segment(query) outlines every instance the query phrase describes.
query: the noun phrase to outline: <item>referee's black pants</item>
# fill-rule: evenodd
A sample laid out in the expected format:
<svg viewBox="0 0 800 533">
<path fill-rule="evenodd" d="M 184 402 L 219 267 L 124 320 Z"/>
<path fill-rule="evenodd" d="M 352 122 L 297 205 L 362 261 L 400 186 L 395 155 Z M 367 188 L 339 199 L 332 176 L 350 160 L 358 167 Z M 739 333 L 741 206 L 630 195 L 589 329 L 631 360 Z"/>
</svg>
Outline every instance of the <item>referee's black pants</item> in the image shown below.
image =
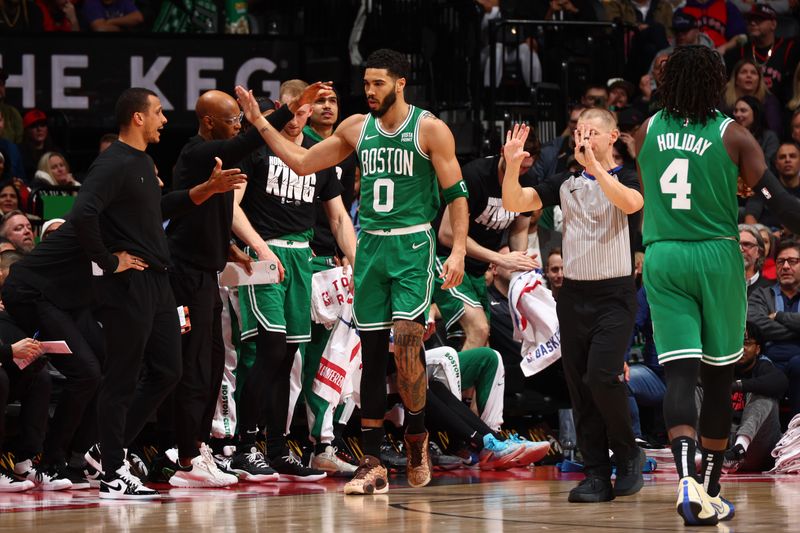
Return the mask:
<svg viewBox="0 0 800 533">
<path fill-rule="evenodd" d="M 47 465 L 65 462 L 74 436 L 79 447 L 74 449 L 83 453 L 95 441 L 89 437 L 95 434 L 96 411 L 87 412 L 101 383 L 101 363 L 104 358 L 103 333 L 89 308 L 68 310 L 61 309 L 46 299 L 35 289 L 28 287 L 19 287 L 15 284 L 6 291 L 4 304 L 15 320 L 29 337 L 39 331 L 38 339 L 47 341 L 64 340 L 72 351 L 72 355 L 53 355 L 49 359 L 55 368 L 66 378 L 52 420 L 49 425 L 43 451 L 42 462 Z M 75 435 L 79 429 L 92 435 Z"/>
<path fill-rule="evenodd" d="M 222 306 L 216 272 L 201 271 L 184 265 L 176 265 L 170 275 L 170 280 L 177 304 L 188 308 L 191 330 L 181 335 L 182 361 L 182 376 L 174 392 L 174 420 L 179 456 L 184 459 L 198 456 L 198 442 L 206 442 L 209 437 L 213 412 L 219 392 L 224 368 L 224 347 L 222 341 L 221 316 Z"/>
<path fill-rule="evenodd" d="M 637 305 L 635 285 L 632 277 L 593 281 L 578 281 L 565 279 L 558 296 L 557 307 L 561 337 L 562 362 L 573 409 L 579 448 L 584 460 L 585 473 L 608 478 L 611 474 L 611 466 L 608 455 L 609 448 L 614 452 L 618 462 L 633 457 L 637 452 L 629 411 L 626 387 L 619 377 L 623 374 L 624 357 L 631 340 Z"/>
<path fill-rule="evenodd" d="M 130 270 L 101 278 L 98 282 L 104 300 L 98 313 L 103 327 L 106 344 L 106 358 L 103 370 L 103 381 L 98 394 L 98 425 L 103 465 L 106 476 L 113 477 L 113 472 L 122 466 L 124 458 L 123 448 L 133 441 L 164 399 L 177 384 L 181 373 L 180 332 L 177 309 L 167 273 L 148 269 L 142 272 Z"/>
</svg>

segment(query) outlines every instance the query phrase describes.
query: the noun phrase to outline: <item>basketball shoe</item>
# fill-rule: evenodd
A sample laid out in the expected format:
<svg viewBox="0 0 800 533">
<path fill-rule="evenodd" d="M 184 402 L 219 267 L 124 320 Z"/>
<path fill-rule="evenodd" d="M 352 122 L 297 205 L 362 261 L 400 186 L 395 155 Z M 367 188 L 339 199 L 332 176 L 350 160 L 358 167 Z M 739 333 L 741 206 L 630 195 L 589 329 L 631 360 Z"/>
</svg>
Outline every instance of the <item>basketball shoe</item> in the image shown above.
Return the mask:
<svg viewBox="0 0 800 533">
<path fill-rule="evenodd" d="M 216 457 L 218 465 L 223 472 L 229 472 L 237 475 L 241 480 L 251 482 L 259 482 L 280 481 L 280 476 L 270 465 L 255 445 L 252 445 L 247 452 L 236 450 L 231 456 L 219 455 Z"/>
<path fill-rule="evenodd" d="M 236 484 L 238 479 L 235 475 L 224 473 L 218 468 L 207 445 L 201 444 L 198 456 L 194 457 L 191 461 L 191 466 L 185 468 L 176 462 L 176 472 L 168 479 L 171 486 L 184 488 L 224 487 Z"/>
<path fill-rule="evenodd" d="M 12 470 L 7 469 L 5 465 L 0 465 L 0 493 L 20 492 L 28 490 L 34 487 L 35 483 L 27 479 L 23 480 L 17 479 Z"/>
<path fill-rule="evenodd" d="M 383 494 L 387 493 L 389 489 L 388 474 L 387 469 L 383 466 L 378 458 L 368 455 L 364 455 L 361 460 L 353 478 L 344 485 L 344 493 L 347 495 L 360 495 Z"/>
<path fill-rule="evenodd" d="M 716 525 L 719 519 L 717 511 L 712 504 L 710 499 L 703 486 L 690 476 L 680 479 L 679 484 L 676 508 L 677 512 L 684 520 L 685 525 Z"/>
<path fill-rule="evenodd" d="M 429 449 L 429 438 L 427 430 L 425 433 L 417 434 L 405 434 L 404 438 L 407 460 L 406 472 L 409 485 L 415 488 L 422 487 L 431 482 L 432 464 Z"/>
<path fill-rule="evenodd" d="M 516 466 L 527 466 L 532 463 L 542 460 L 550 451 L 550 443 L 546 441 L 532 441 L 528 440 L 516 433 L 512 433 L 506 441 L 524 446 L 524 451 L 515 458 L 514 462 Z"/>
<path fill-rule="evenodd" d="M 286 455 L 271 460 L 272 467 L 280 476 L 279 481 L 290 481 L 305 482 L 318 481 L 326 477 L 326 472 L 314 468 L 306 467 L 297 455 L 293 451 L 289 451 Z"/>
<path fill-rule="evenodd" d="M 48 491 L 69 490 L 72 486 L 71 480 L 62 477 L 57 469 L 53 467 L 41 468 L 43 467 L 33 465 L 32 460 L 28 459 L 14 464 L 14 472 L 18 478 L 32 481 L 39 490 Z"/>
<path fill-rule="evenodd" d="M 484 446 L 480 453 L 479 466 L 481 470 L 504 470 L 516 466 L 515 461 L 518 457 L 526 452 L 526 445 L 508 440 L 500 441 L 490 433 L 483 436 L 483 442 Z"/>
<path fill-rule="evenodd" d="M 322 453 L 312 452 L 310 464 L 312 468 L 326 472 L 328 476 L 334 476 L 349 475 L 355 473 L 356 466 L 341 459 L 338 454 L 338 449 L 331 445 L 327 445 Z"/>
</svg>

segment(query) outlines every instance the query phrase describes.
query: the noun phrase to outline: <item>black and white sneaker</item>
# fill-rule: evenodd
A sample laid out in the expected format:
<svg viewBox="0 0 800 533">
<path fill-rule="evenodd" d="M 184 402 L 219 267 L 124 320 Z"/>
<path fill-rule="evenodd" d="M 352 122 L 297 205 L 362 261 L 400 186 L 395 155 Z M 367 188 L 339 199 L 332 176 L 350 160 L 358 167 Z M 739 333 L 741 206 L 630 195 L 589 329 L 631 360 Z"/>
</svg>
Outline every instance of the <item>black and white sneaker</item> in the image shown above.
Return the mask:
<svg viewBox="0 0 800 533">
<path fill-rule="evenodd" d="M 102 499 L 156 499 L 161 496 L 158 492 L 143 485 L 140 479 L 130 473 L 128 462 L 115 471 L 113 475 L 102 480 L 100 484 L 99 497 Z"/>
<path fill-rule="evenodd" d="M 262 454 L 254 444 L 247 452 L 239 451 L 235 451 L 231 457 L 219 456 L 215 457 L 218 467 L 224 472 L 229 472 L 238 476 L 240 480 L 251 482 L 267 482 L 279 480 L 279 474 L 267 462 Z"/>
<path fill-rule="evenodd" d="M 281 475 L 279 481 L 292 481 L 309 482 L 321 480 L 327 476 L 324 471 L 304 466 L 302 462 L 293 451 L 289 451 L 288 454 L 271 461 L 273 469 Z"/>
<path fill-rule="evenodd" d="M 65 463 L 56 467 L 58 469 L 59 477 L 67 479 L 72 483 L 71 490 L 85 490 L 91 488 L 90 480 L 86 476 L 83 469 L 71 467 Z"/>
<path fill-rule="evenodd" d="M 102 477 L 102 473 L 87 463 L 82 471 L 83 475 L 89 483 L 90 488 L 99 488 Z"/>
<path fill-rule="evenodd" d="M 18 478 L 32 481 L 37 489 L 45 491 L 50 491 L 67 490 L 73 487 L 69 479 L 62 477 L 59 469 L 53 466 L 34 466 L 31 460 L 27 459 L 19 462 L 14 465 L 14 472 Z"/>
<path fill-rule="evenodd" d="M 102 456 L 100 450 L 100 445 L 96 443 L 85 453 L 84 458 L 89 466 L 90 466 L 94 469 L 102 476 L 104 472 L 102 466 Z"/>
<path fill-rule="evenodd" d="M 20 492 L 29 490 L 36 486 L 34 482 L 26 479 L 24 480 L 17 479 L 13 471 L 6 468 L 5 465 L 0 464 L 0 493 Z"/>
</svg>

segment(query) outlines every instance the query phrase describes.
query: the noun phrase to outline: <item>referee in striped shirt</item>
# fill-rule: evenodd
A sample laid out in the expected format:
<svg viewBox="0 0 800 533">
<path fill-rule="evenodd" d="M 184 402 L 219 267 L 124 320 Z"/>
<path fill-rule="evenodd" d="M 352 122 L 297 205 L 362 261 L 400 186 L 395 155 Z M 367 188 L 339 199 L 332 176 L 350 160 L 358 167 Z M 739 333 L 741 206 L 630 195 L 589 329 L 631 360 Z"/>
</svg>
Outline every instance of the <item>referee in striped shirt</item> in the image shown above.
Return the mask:
<svg viewBox="0 0 800 533">
<path fill-rule="evenodd" d="M 584 168 L 581 172 L 556 174 L 533 187 L 520 187 L 518 177 L 519 164 L 525 156 L 523 145 L 530 128 L 517 124 L 508 135 L 504 149 L 507 167 L 503 183 L 503 207 L 510 211 L 520 212 L 536 210 L 552 205 L 560 205 L 563 213 L 563 244 L 564 280 L 557 303 L 557 313 L 561 329 L 562 361 L 578 433 L 578 446 L 584 460 L 586 478 L 569 492 L 569 502 L 601 502 L 638 492 L 643 483 L 641 472 L 646 457 L 635 443 L 624 384 L 621 380 L 624 370 L 624 356 L 632 334 L 637 304 L 633 270 L 631 236 L 638 226 L 638 213 L 643 205 L 639 179 L 635 172 L 616 167 L 612 155 L 612 147 L 619 135 L 615 117 L 605 109 L 589 108 L 580 115 L 575 133 L 575 158 Z M 608 455 L 609 447 L 614 453 L 617 465 L 617 478 L 613 489 L 610 481 L 612 468 Z"/>
</svg>

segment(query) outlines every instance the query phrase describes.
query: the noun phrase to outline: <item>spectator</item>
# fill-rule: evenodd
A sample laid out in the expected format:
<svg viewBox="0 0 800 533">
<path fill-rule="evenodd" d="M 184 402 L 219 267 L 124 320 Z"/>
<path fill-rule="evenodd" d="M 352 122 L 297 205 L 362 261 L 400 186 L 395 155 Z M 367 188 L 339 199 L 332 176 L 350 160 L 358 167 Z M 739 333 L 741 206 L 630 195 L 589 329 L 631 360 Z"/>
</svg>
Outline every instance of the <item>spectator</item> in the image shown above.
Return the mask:
<svg viewBox="0 0 800 533">
<path fill-rule="evenodd" d="M 82 15 L 84 27 L 96 32 L 116 32 L 132 30 L 144 23 L 144 17 L 135 4 L 133 0 L 85 0 L 82 10 Z"/>
<path fill-rule="evenodd" d="M 733 110 L 733 116 L 737 123 L 748 129 L 757 140 L 764 154 L 765 160 L 771 164 L 774 160 L 774 158 L 780 143 L 777 135 L 771 130 L 766 128 L 764 113 L 761 102 L 754 96 L 745 95 L 738 98 L 735 103 Z"/>
<path fill-rule="evenodd" d="M 775 263 L 775 252 L 777 241 L 775 234 L 766 225 L 759 223 L 754 224 L 754 226 L 759 232 L 764 243 L 765 249 L 764 253 L 765 257 L 764 264 L 761 270 L 761 276 L 773 282 L 777 279 L 777 271 Z"/>
<path fill-rule="evenodd" d="M 63 155 L 57 152 L 47 152 L 39 159 L 38 168 L 31 186 L 35 187 L 81 186 L 71 174 L 69 165 Z"/>
<path fill-rule="evenodd" d="M 636 89 L 632 83 L 623 79 L 618 78 L 613 80 L 609 80 L 608 89 L 608 109 L 612 111 L 619 111 L 628 107 L 633 100 Z"/>
<path fill-rule="evenodd" d="M 563 260 L 560 248 L 556 247 L 551 249 L 548 255 L 545 271 L 545 275 L 547 280 L 547 285 L 553 295 L 553 299 L 557 299 L 559 290 L 563 284 L 564 277 L 563 270 Z"/>
<path fill-rule="evenodd" d="M 659 364 L 653 336 L 652 318 L 645 288 L 641 286 L 637 292 L 637 310 L 632 341 L 641 343 L 641 363 L 630 364 L 630 350 L 626 357 L 626 363 L 629 364 L 627 378 L 628 400 L 634 434 L 638 445 L 647 445 L 648 441 L 644 436 L 641 426 L 640 407 L 659 408 L 662 404 L 666 389 L 663 367 Z"/>
<path fill-rule="evenodd" d="M 607 87 L 601 84 L 590 84 L 585 89 L 581 99 L 581 104 L 584 108 L 595 107 L 602 107 L 604 108 L 608 106 L 609 96 L 609 92 Z"/>
<path fill-rule="evenodd" d="M 28 253 L 33 249 L 35 245 L 31 223 L 23 212 L 18 210 L 12 210 L 2 216 L 0 224 L 0 236 L 6 239 L 14 245 L 17 251 L 24 253 Z"/>
<path fill-rule="evenodd" d="M 714 48 L 714 42 L 707 34 L 700 31 L 699 23 L 696 17 L 688 13 L 682 9 L 678 9 L 673 13 L 672 20 L 672 30 L 674 37 L 674 46 L 697 45 L 702 45 L 710 48 Z"/>
<path fill-rule="evenodd" d="M 98 150 L 98 155 L 103 152 L 117 140 L 119 136 L 115 133 L 107 133 L 102 135 L 99 141 Z"/>
<path fill-rule="evenodd" d="M 779 414 L 779 402 L 783 398 L 788 386 L 787 378 L 769 359 L 761 355 L 761 343 L 756 328 L 749 323 L 746 327 L 742 358 L 734 366 L 734 381 L 732 388 L 733 421 L 729 443 L 730 448 L 725 454 L 723 469 L 726 473 L 753 471 L 759 472 L 770 469 L 774 463 L 771 453 L 781 436 Z"/>
<path fill-rule="evenodd" d="M 748 297 L 756 288 L 772 286 L 773 282 L 765 278 L 761 275 L 761 271 L 764 261 L 765 248 L 763 239 L 758 231 L 753 225 L 745 224 L 738 225 L 740 239 L 739 242 L 744 261 L 744 273 L 747 286 L 747 293 Z"/>
<path fill-rule="evenodd" d="M 11 177 L 19 179 L 23 179 L 24 173 L 21 156 L 16 144 L 4 138 L 0 138 L 0 152 L 3 156 L 4 169 L 0 173 L 4 179 Z M 0 137 L 4 131 L 5 120 L 2 114 L 0 114 Z"/>
<path fill-rule="evenodd" d="M 790 123 L 791 131 L 790 137 L 793 142 L 800 144 L 800 108 L 796 108 L 793 112 Z"/>
<path fill-rule="evenodd" d="M 785 240 L 778 244 L 775 262 L 778 270 L 778 282 L 771 287 L 755 289 L 748 299 L 747 318 L 755 327 L 764 343 L 764 354 L 789 377 L 789 389 L 790 417 L 800 412 L 800 310 L 798 306 L 800 300 L 800 242 L 793 240 Z"/>
<path fill-rule="evenodd" d="M 517 28 L 509 35 L 496 35 L 495 53 L 495 87 L 499 86 L 502 79 L 505 65 L 509 63 L 518 63 L 523 82 L 528 86 L 542 81 L 542 69 L 539 57 L 536 51 L 536 44 L 533 38 L 526 39 L 516 33 L 521 29 Z M 484 74 L 484 86 L 490 86 L 491 80 L 491 67 L 489 43 L 489 33 L 490 21 L 502 19 L 504 15 L 501 11 L 498 0 L 475 0 L 484 10 L 481 22 L 481 30 L 484 41 L 481 51 L 481 63 Z"/>
<path fill-rule="evenodd" d="M 38 6 L 31 0 L 2 0 L 0 3 L 0 11 L 2 11 L 2 16 L 0 16 L 0 34 L 23 32 L 39 32 L 43 31 L 43 20 L 42 13 Z"/>
<path fill-rule="evenodd" d="M 746 95 L 756 97 L 763 105 L 766 127 L 780 136 L 782 129 L 782 123 L 781 106 L 777 99 L 767 88 L 764 82 L 761 70 L 755 62 L 747 59 L 742 59 L 734 67 L 724 92 L 723 101 L 724 111 L 731 115 L 737 99 Z"/>
<path fill-rule="evenodd" d="M 71 0 L 36 0 L 36 4 L 41 11 L 43 18 L 43 30 L 46 32 L 75 32 L 80 31 L 80 26 L 77 17 L 75 6 Z"/>
<path fill-rule="evenodd" d="M 641 94 L 639 98 L 634 102 L 634 106 L 642 112 L 646 116 L 652 115 L 661 108 L 657 92 L 657 88 L 661 83 L 665 65 L 672 52 L 672 48 L 667 48 L 657 53 L 653 61 L 651 68 L 650 73 L 644 75 L 640 80 L 639 87 Z"/>
<path fill-rule="evenodd" d="M 795 124 L 797 124 L 797 129 L 800 129 L 800 121 L 795 121 L 798 111 L 800 111 L 800 62 L 799 60 L 792 76 L 791 81 L 786 84 L 790 86 L 787 92 L 789 99 L 786 106 L 792 113 L 792 120 L 790 120 L 792 126 L 790 132 L 793 138 L 796 136 L 795 131 Z M 794 142 L 800 142 L 796 138 Z"/>
<path fill-rule="evenodd" d="M 35 174 L 40 158 L 47 152 L 56 151 L 48 130 L 47 115 L 42 111 L 38 109 L 31 109 L 24 114 L 23 121 L 24 132 L 23 137 L 23 141 L 19 146 L 26 180 L 32 180 Z"/>
<path fill-rule="evenodd" d="M 19 111 L 14 107 L 5 103 L 7 74 L 3 68 L 0 68 L 0 115 L 4 120 L 4 127 L 0 133 L 0 137 L 12 143 L 18 144 L 22 142 L 23 136 L 23 120 Z"/>
<path fill-rule="evenodd" d="M 14 210 L 20 210 L 20 196 L 16 186 L 11 180 L 5 180 L 0 183 L 0 214 L 4 214 Z"/>
<path fill-rule="evenodd" d="M 574 141 L 573 134 L 577 125 L 578 118 L 587 106 L 579 104 L 571 108 L 568 117 L 568 126 L 562 134 L 544 145 L 541 150 L 540 156 L 534 164 L 532 171 L 535 177 L 540 181 L 555 174 L 567 170 L 567 161 L 574 151 Z M 604 86 L 594 86 L 587 89 L 582 100 L 594 102 L 599 102 L 602 98 L 603 106 L 607 100 L 607 93 Z"/>
<path fill-rule="evenodd" d="M 800 59 L 800 49 L 792 38 L 776 38 L 777 15 L 773 7 L 765 3 L 757 3 L 752 5 L 751 10 L 744 15 L 747 22 L 748 41 L 735 47 L 725 54 L 725 62 L 728 68 L 729 72 L 736 63 L 743 59 L 748 59 L 753 61 L 760 67 L 766 87 L 784 103 L 791 97 L 791 78 L 795 67 Z"/>
<path fill-rule="evenodd" d="M 788 192 L 800 198 L 800 147 L 791 141 L 779 145 L 774 161 L 779 179 Z M 761 223 L 768 227 L 779 228 L 781 223 L 766 207 L 763 196 L 756 194 L 749 198 L 745 207 L 745 223 L 750 224 Z"/>
<path fill-rule="evenodd" d="M 733 47 L 737 45 L 737 38 L 741 36 L 742 41 L 745 37 L 746 27 L 743 16 L 736 6 L 725 0 L 687 0 L 683 10 L 698 19 L 700 26 L 700 30 L 711 38 L 716 48 L 723 54 Z"/>
<path fill-rule="evenodd" d="M 626 77 L 630 79 L 639 79 L 647 70 L 657 52 L 667 47 L 672 36 L 672 23 L 673 7 L 665 0 L 609 0 L 604 3 L 607 21 L 620 21 L 630 28 L 635 28 L 630 41 L 628 61 L 626 67 Z"/>
<path fill-rule="evenodd" d="M 638 108 L 632 106 L 622 110 L 617 113 L 618 125 L 620 132 L 620 136 L 618 140 L 614 145 L 620 152 L 622 159 L 618 164 L 631 167 L 635 164 L 636 152 L 636 146 L 634 137 L 639 128 L 644 121 L 646 117 Z"/>
</svg>

